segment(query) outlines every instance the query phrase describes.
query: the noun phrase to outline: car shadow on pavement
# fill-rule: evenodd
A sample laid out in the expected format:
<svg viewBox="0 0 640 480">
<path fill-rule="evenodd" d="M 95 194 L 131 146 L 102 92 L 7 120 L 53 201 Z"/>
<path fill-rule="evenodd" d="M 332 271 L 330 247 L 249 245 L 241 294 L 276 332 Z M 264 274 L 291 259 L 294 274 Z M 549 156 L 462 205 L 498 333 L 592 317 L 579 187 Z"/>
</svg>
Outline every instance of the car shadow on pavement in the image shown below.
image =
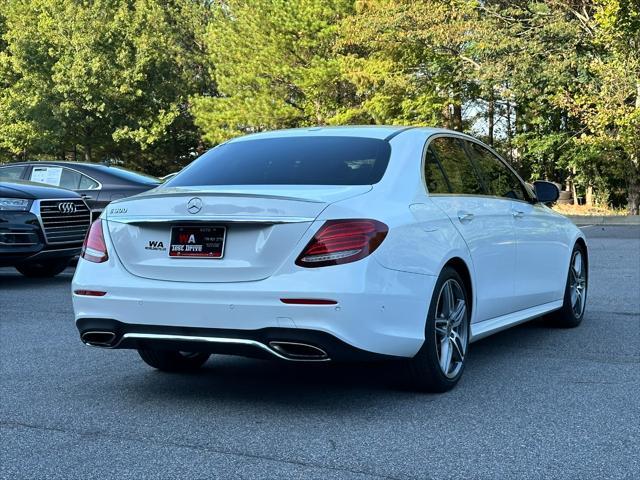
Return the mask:
<svg viewBox="0 0 640 480">
<path fill-rule="evenodd" d="M 362 408 L 362 402 L 368 399 L 375 403 L 382 397 L 396 399 L 422 397 L 424 401 L 434 401 L 442 396 L 415 392 L 408 388 L 404 369 L 401 362 L 322 364 L 305 364 L 258 360 L 218 355 L 214 355 L 199 372 L 188 374 L 162 373 L 148 369 L 140 375 L 128 375 L 125 385 L 120 384 L 118 388 L 136 395 L 200 402 L 204 399 L 212 401 L 242 400 L 277 405 L 300 405 L 302 401 L 308 408 L 327 406 L 327 396 L 346 402 L 345 407 Z M 483 384 L 489 376 L 493 378 L 504 370 L 505 382 L 512 381 L 513 357 L 518 351 L 536 349 L 554 332 L 542 321 L 534 321 L 498 334 L 473 344 L 466 371 L 459 385 L 447 395 L 466 397 L 479 389 L 485 388 Z"/>
</svg>

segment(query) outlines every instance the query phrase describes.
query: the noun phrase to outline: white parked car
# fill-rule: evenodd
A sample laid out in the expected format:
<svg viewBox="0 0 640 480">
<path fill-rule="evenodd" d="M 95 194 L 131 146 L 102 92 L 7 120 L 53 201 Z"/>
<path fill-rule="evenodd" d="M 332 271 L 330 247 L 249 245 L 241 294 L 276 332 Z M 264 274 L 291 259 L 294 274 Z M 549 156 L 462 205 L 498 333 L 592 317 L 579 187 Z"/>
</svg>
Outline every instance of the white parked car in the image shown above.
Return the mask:
<svg viewBox="0 0 640 480">
<path fill-rule="evenodd" d="M 587 247 L 580 229 L 545 205 L 559 197 L 556 185 L 536 181 L 535 192 L 492 150 L 470 136 L 442 129 L 389 127 L 344 127 L 288 130 L 238 137 L 207 152 L 175 177 L 155 190 L 110 204 L 90 230 L 72 284 L 76 325 L 84 342 L 99 347 L 137 349 L 145 362 L 159 370 L 180 371 L 198 368 L 214 353 L 264 357 L 286 361 L 318 362 L 367 359 L 400 359 L 416 389 L 442 392 L 453 387 L 462 375 L 470 342 L 545 314 L 566 328 L 579 325 L 584 315 L 588 276 Z"/>
</svg>

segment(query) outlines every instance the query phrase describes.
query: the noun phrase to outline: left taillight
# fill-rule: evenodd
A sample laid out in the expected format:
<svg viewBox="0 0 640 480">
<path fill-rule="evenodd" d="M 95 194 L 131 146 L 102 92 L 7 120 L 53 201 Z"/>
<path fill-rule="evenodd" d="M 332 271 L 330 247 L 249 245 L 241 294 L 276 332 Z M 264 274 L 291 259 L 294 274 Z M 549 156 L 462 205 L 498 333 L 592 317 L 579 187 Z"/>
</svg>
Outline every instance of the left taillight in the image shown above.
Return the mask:
<svg viewBox="0 0 640 480">
<path fill-rule="evenodd" d="M 376 250 L 385 238 L 388 232 L 388 226 L 376 220 L 366 219 L 346 219 L 344 220 L 329 220 L 318 231 L 304 249 L 295 262 L 298 266 L 310 268 L 349 263 L 364 258 Z"/>
<path fill-rule="evenodd" d="M 85 238 L 81 253 L 81 258 L 94 263 L 102 263 L 108 260 L 108 256 L 106 244 L 103 232 L 102 220 L 98 218 L 91 226 Z"/>
</svg>

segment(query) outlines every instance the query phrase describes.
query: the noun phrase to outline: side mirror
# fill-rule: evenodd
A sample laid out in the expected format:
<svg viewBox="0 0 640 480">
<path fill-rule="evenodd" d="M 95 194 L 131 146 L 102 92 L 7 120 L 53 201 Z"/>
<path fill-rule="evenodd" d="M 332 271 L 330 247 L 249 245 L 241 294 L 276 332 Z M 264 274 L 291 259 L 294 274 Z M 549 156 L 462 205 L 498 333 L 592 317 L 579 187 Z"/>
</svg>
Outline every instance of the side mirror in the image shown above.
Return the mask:
<svg viewBox="0 0 640 480">
<path fill-rule="evenodd" d="M 559 189 L 554 183 L 546 181 L 534 181 L 534 188 L 536 196 L 538 202 L 547 204 L 556 202 L 559 197 Z"/>
</svg>

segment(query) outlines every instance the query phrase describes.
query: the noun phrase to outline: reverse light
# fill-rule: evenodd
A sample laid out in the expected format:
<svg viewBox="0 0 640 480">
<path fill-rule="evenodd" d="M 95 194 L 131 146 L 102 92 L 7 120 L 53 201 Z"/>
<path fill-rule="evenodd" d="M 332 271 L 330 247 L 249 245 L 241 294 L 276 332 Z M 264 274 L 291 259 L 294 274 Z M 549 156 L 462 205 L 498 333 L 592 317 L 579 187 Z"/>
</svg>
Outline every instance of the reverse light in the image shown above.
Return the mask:
<svg viewBox="0 0 640 480">
<path fill-rule="evenodd" d="M 329 220 L 324 224 L 307 245 L 295 262 L 298 266 L 310 268 L 349 263 L 363 258 L 374 252 L 382 242 L 388 233 L 388 227 L 383 223 L 375 220 L 365 219 L 351 219 L 347 220 Z"/>
<path fill-rule="evenodd" d="M 106 244 L 103 233 L 102 219 L 97 219 L 91 226 L 85 238 L 80 256 L 85 260 L 96 263 L 102 263 L 108 260 Z"/>
</svg>

